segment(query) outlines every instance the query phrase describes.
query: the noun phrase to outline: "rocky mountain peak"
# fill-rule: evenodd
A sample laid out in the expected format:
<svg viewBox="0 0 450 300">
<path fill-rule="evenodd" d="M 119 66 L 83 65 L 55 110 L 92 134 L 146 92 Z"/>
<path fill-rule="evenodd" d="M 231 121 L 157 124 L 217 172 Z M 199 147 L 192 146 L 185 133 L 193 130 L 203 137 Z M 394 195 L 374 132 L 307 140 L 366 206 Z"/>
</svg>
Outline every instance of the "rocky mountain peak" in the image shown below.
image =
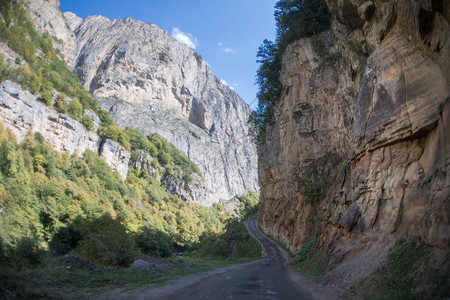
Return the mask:
<svg viewBox="0 0 450 300">
<path fill-rule="evenodd" d="M 168 32 L 151 23 L 147 23 L 129 18 L 111 20 L 103 16 L 90 16 L 83 20 L 70 12 L 63 13 L 54 6 L 42 0 L 30 1 L 30 12 L 38 28 L 63 40 L 63 51 L 67 63 L 79 77 L 85 88 L 100 100 L 100 106 L 108 111 L 120 127 L 128 126 L 140 129 L 147 134 L 158 133 L 174 144 L 199 166 L 204 176 L 209 195 L 207 205 L 242 194 L 250 190 L 258 190 L 257 177 L 256 148 L 248 134 L 247 122 L 251 109 L 236 93 L 215 76 L 202 57 L 192 49 L 171 37 Z"/>
</svg>

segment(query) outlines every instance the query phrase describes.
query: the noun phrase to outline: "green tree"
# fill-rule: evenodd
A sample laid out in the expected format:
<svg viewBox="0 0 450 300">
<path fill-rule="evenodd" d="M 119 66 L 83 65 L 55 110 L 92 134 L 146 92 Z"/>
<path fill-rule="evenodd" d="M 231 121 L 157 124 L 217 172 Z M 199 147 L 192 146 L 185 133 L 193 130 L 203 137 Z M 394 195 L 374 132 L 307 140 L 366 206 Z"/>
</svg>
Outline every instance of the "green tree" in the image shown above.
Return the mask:
<svg viewBox="0 0 450 300">
<path fill-rule="evenodd" d="M 256 113 L 256 120 L 259 126 L 265 131 L 265 124 L 272 122 L 274 105 L 277 103 L 281 93 L 281 84 L 279 79 L 281 68 L 281 59 L 279 50 L 277 45 L 271 41 L 264 40 L 262 45 L 259 48 L 257 55 L 258 59 L 257 62 L 261 64 L 257 71 L 256 82 L 259 87 L 259 90 L 257 94 L 258 100 L 258 107 Z"/>
<path fill-rule="evenodd" d="M 66 113 L 67 111 L 67 103 L 66 99 L 65 94 L 61 92 L 58 96 L 55 103 L 56 108 L 59 113 Z"/>
<path fill-rule="evenodd" d="M 277 40 L 278 46 L 283 53 L 288 44 L 292 42 L 293 40 L 314 35 L 328 29 L 330 25 L 331 16 L 327 6 L 325 0 L 279 0 L 275 6 L 275 15 L 277 30 Z"/>
<path fill-rule="evenodd" d="M 73 98 L 70 104 L 69 105 L 68 111 L 74 116 L 78 118 L 79 117 L 80 117 L 83 111 L 82 105 L 78 99 L 79 98 Z"/>
<path fill-rule="evenodd" d="M 282 88 L 279 78 L 281 70 L 281 58 L 286 48 L 293 40 L 314 35 L 329 28 L 331 17 L 327 6 L 325 0 L 279 0 L 275 6 L 275 15 L 277 31 L 276 43 L 266 40 L 263 43 L 259 48 L 257 55 L 259 66 L 256 76 L 256 83 L 260 89 L 257 94 L 258 102 L 258 106 L 256 112 L 250 120 L 255 126 L 259 136 L 259 142 L 263 141 L 267 123 L 268 125 L 273 121 L 274 109 L 275 105 L 279 100 Z"/>
</svg>

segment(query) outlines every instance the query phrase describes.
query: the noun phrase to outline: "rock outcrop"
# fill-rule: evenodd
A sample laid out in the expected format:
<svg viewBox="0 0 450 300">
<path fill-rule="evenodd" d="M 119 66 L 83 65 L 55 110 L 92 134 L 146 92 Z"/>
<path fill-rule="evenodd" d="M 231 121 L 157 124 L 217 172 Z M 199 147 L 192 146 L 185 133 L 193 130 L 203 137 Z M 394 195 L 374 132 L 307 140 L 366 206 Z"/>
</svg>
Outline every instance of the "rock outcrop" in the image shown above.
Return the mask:
<svg viewBox="0 0 450 300">
<path fill-rule="evenodd" d="M 282 96 L 276 111 L 276 123 L 268 128 L 266 141 L 259 147 L 259 177 L 261 189 L 261 200 L 258 214 L 263 229 L 285 243 L 295 253 L 308 241 L 315 237 L 330 258 L 329 270 L 363 250 L 374 249 L 372 258 L 376 256 L 397 238 L 417 235 L 434 247 L 448 250 L 450 243 L 450 107 L 449 71 L 450 43 L 450 4 L 446 1 L 418 1 L 408 0 L 386 1 L 326 0 L 335 19 L 330 31 L 322 33 L 318 39 L 305 38 L 292 43 L 284 53 L 281 79 L 283 86 Z M 340 53 L 343 57 L 325 61 L 314 52 L 312 45 L 319 42 L 332 53 Z M 376 266 L 376 262 L 366 273 L 360 276 L 367 276 Z"/>
<path fill-rule="evenodd" d="M 47 33 L 59 40 L 54 43 L 54 47 L 60 50 L 64 54 L 66 62 L 71 69 L 74 65 L 75 61 L 75 34 L 68 25 L 68 23 L 60 8 L 59 0 L 28 0 L 28 10 L 37 29 L 43 32 L 47 32 Z M 69 15 L 72 24 L 77 21 Z"/>
<path fill-rule="evenodd" d="M 98 152 L 112 169 L 117 171 L 123 180 L 127 176 L 130 153 L 116 142 L 109 140 L 102 141 L 96 133 L 86 130 L 80 123 L 66 115 L 59 113 L 37 100 L 35 96 L 24 90 L 18 85 L 9 81 L 6 81 L 0 84 L 0 120 L 4 123 L 6 128 L 10 129 L 17 137 L 20 143 L 29 132 L 37 132 L 41 133 L 45 140 L 51 144 L 55 150 L 62 152 L 67 151 L 72 155 L 75 151 L 80 155 L 87 150 Z"/>
<path fill-rule="evenodd" d="M 147 134 L 157 132 L 174 144 L 199 166 L 205 179 L 208 196 L 203 204 L 210 205 L 224 199 L 228 199 L 251 190 L 258 190 L 256 148 L 249 136 L 247 122 L 251 109 L 236 93 L 217 78 L 200 55 L 193 50 L 175 40 L 165 31 L 153 24 L 146 23 L 129 18 L 112 20 L 102 16 L 92 16 L 82 20 L 70 12 L 63 13 L 57 10 L 58 5 L 51 5 L 43 0 L 37 0 L 30 8 L 36 24 L 42 29 L 64 40 L 64 54 L 69 57 L 68 62 L 87 89 L 100 99 L 101 107 L 107 110 L 119 126 L 124 127 L 129 126 L 140 129 Z M 62 23 L 66 24 L 63 31 L 52 27 L 60 27 Z M 74 42 L 72 33 L 76 34 Z"/>
</svg>

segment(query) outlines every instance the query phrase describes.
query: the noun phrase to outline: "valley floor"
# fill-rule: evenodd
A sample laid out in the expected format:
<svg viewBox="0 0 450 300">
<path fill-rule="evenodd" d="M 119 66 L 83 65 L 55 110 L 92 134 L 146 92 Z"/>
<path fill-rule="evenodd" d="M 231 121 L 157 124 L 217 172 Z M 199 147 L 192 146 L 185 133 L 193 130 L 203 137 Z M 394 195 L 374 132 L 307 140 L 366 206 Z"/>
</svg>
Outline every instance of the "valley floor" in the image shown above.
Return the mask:
<svg viewBox="0 0 450 300">
<path fill-rule="evenodd" d="M 310 299 L 315 298 L 308 292 L 304 291 L 301 287 L 301 282 L 294 283 L 285 266 L 290 255 L 273 241 L 261 233 L 257 227 L 257 223 L 254 219 L 245 222 L 247 229 L 263 246 L 265 253 L 263 258 L 246 264 L 234 265 L 199 274 L 188 276 L 166 285 L 141 288 L 132 292 L 120 293 L 112 291 L 103 295 L 102 299 L 217 299 Z"/>
</svg>

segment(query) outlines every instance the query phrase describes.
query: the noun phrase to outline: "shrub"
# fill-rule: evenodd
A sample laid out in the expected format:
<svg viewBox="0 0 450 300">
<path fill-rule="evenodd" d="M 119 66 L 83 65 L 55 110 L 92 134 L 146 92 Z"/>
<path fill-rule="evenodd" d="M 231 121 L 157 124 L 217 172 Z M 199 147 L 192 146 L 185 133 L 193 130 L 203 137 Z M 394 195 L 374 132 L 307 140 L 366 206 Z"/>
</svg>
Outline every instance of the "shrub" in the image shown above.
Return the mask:
<svg viewBox="0 0 450 300">
<path fill-rule="evenodd" d="M 249 191 L 248 193 L 238 197 L 238 199 L 240 202 L 239 212 L 239 216 L 244 219 L 248 219 L 252 217 L 257 211 L 259 200 L 259 196 L 256 192 L 252 191 Z"/>
<path fill-rule="evenodd" d="M 83 229 L 85 237 L 80 243 L 80 251 L 81 255 L 100 264 L 107 265 L 128 266 L 134 259 L 136 254 L 134 241 L 120 220 L 114 219 L 109 214 L 104 214 L 100 217 L 86 222 Z"/>
<path fill-rule="evenodd" d="M 6 79 L 8 71 L 8 68 L 4 61 L 4 58 L 2 54 L 0 54 L 0 82 L 4 81 Z"/>
<path fill-rule="evenodd" d="M 20 268 L 29 265 L 35 265 L 39 264 L 43 261 L 44 253 L 39 247 L 39 244 L 37 240 L 27 237 L 20 239 L 15 248 L 10 249 L 11 252 L 9 256 L 16 268 Z"/>
<path fill-rule="evenodd" d="M 81 118 L 81 123 L 87 130 L 91 131 L 93 128 L 94 123 L 92 119 L 88 116 L 87 115 L 83 115 L 82 120 Z"/>
<path fill-rule="evenodd" d="M 157 257 L 169 257 L 173 256 L 174 252 L 174 248 L 171 240 L 168 234 L 148 227 L 142 227 L 136 237 L 136 243 L 139 250 L 144 254 L 145 254 Z"/>
<path fill-rule="evenodd" d="M 66 254 L 70 251 L 75 249 L 78 245 L 81 240 L 82 240 L 82 236 L 81 232 L 73 228 L 73 226 L 64 226 L 59 228 L 59 229 L 53 237 L 49 245 L 51 250 L 56 253 L 61 255 Z"/>
<path fill-rule="evenodd" d="M 201 240 L 192 250 L 192 255 L 202 257 L 221 257 L 228 258 L 261 257 L 261 248 L 258 242 L 252 237 L 250 235 L 243 224 L 237 221 L 233 221 L 227 225 L 226 231 L 222 234 L 218 235 L 210 235 Z"/>
<path fill-rule="evenodd" d="M 69 113 L 76 118 L 80 117 L 83 111 L 83 108 L 80 102 L 77 98 L 73 98 L 70 104 L 69 105 L 68 109 Z"/>
<path fill-rule="evenodd" d="M 66 98 L 64 93 L 60 93 L 57 98 L 55 104 L 55 106 L 58 112 L 61 113 L 66 113 L 68 108 Z"/>
<path fill-rule="evenodd" d="M 306 260 L 309 253 L 314 243 L 314 239 L 311 240 L 303 245 L 300 251 L 296 254 L 295 255 L 293 261 L 296 265 L 297 264 Z"/>
<path fill-rule="evenodd" d="M 415 290 L 412 284 L 414 276 L 413 272 L 421 262 L 423 262 L 427 255 L 428 251 L 426 244 L 416 237 L 417 238 L 405 239 L 397 239 L 394 249 L 390 249 L 387 264 L 387 269 L 382 278 L 382 283 L 384 287 L 386 295 L 388 295 L 393 299 L 414 299 L 415 294 Z"/>
</svg>

